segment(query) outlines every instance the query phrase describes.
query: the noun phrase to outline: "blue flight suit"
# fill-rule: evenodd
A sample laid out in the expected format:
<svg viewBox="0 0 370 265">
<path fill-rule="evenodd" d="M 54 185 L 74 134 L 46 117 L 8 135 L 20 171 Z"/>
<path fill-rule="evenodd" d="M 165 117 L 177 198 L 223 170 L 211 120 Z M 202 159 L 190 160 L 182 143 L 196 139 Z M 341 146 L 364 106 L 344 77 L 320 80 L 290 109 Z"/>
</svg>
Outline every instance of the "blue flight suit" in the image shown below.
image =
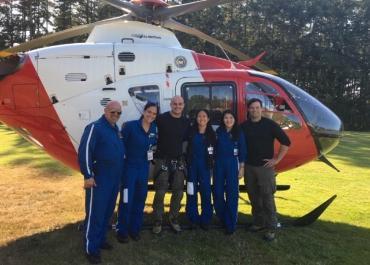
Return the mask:
<svg viewBox="0 0 370 265">
<path fill-rule="evenodd" d="M 124 125 L 121 132 L 126 150 L 125 167 L 120 194 L 119 208 L 118 212 L 117 233 L 121 236 L 126 236 L 128 235 L 137 236 L 141 229 L 143 221 L 143 214 L 148 188 L 148 178 L 149 170 L 148 151 L 152 150 L 153 146 L 157 144 L 157 126 L 153 121 L 147 133 L 142 126 L 142 120 L 140 119 L 128 122 Z"/>
<path fill-rule="evenodd" d="M 239 184 L 238 173 L 239 167 L 238 163 L 244 162 L 246 159 L 246 148 L 245 137 L 241 131 L 237 141 L 233 141 L 231 133 L 227 132 L 225 128 L 219 127 L 216 131 L 217 138 L 216 145 L 216 155 L 214 173 L 214 205 L 216 214 L 228 232 L 233 233 L 236 228 L 238 209 Z"/>
<path fill-rule="evenodd" d="M 86 190 L 85 204 L 86 214 L 84 226 L 85 238 L 85 252 L 92 255 L 98 255 L 100 251 L 100 247 L 105 243 L 105 238 L 110 219 L 113 214 L 119 189 L 120 180 L 123 169 L 124 148 L 117 125 L 112 126 L 103 115 L 100 119 L 90 124 L 86 127 L 82 136 L 78 152 L 78 158 L 81 172 L 85 179 L 94 178 L 97 186 Z"/>
<path fill-rule="evenodd" d="M 197 224 L 208 225 L 211 221 L 213 210 L 211 202 L 211 196 L 210 169 L 206 160 L 208 153 L 208 147 L 205 142 L 204 135 L 197 132 L 191 140 L 192 150 L 192 154 L 190 160 L 190 164 L 188 168 L 187 187 L 187 195 L 186 212 L 187 216 L 192 223 Z M 198 207 L 198 198 L 197 193 L 199 189 L 201 197 L 201 204 L 202 212 L 199 216 Z"/>
</svg>

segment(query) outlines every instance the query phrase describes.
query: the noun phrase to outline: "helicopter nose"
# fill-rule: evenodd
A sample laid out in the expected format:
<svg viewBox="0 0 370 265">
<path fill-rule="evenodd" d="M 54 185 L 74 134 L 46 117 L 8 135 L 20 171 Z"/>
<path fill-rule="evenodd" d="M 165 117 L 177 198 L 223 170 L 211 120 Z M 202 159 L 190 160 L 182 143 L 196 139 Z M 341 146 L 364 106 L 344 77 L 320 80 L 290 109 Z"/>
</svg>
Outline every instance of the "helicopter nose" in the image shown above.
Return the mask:
<svg viewBox="0 0 370 265">
<path fill-rule="evenodd" d="M 320 155 L 324 155 L 328 153 L 335 148 L 338 144 L 343 134 L 343 125 L 341 121 L 336 114 L 318 100 L 303 90 L 296 86 L 284 80 L 284 86 L 291 96 L 291 97 L 295 102 L 301 113 L 304 117 L 307 123 L 310 128 Z"/>
</svg>

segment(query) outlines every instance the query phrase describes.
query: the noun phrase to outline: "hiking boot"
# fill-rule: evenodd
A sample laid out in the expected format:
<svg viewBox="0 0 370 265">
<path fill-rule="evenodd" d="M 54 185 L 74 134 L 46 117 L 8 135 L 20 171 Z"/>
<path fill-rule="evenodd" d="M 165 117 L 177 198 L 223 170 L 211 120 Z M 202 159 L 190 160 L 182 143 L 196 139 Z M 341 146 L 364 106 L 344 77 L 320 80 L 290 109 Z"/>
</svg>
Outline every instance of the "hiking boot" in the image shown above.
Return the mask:
<svg viewBox="0 0 370 265">
<path fill-rule="evenodd" d="M 161 233 L 162 229 L 162 222 L 160 221 L 156 221 L 153 226 L 152 231 L 154 234 L 158 234 Z"/>
<path fill-rule="evenodd" d="M 97 254 L 87 254 L 86 252 L 86 257 L 90 264 L 100 264 L 101 262 L 101 256 Z"/>
<path fill-rule="evenodd" d="M 276 236 L 274 231 L 268 231 L 264 234 L 263 239 L 269 242 L 275 240 Z"/>
<path fill-rule="evenodd" d="M 258 232 L 263 230 L 265 228 L 262 226 L 254 225 L 250 225 L 252 226 L 247 227 L 247 231 L 252 232 Z"/>
<path fill-rule="evenodd" d="M 172 229 L 175 233 L 178 233 L 182 231 L 181 228 L 181 227 L 177 219 L 178 218 L 171 217 L 170 215 L 169 220 L 169 222 Z"/>
</svg>

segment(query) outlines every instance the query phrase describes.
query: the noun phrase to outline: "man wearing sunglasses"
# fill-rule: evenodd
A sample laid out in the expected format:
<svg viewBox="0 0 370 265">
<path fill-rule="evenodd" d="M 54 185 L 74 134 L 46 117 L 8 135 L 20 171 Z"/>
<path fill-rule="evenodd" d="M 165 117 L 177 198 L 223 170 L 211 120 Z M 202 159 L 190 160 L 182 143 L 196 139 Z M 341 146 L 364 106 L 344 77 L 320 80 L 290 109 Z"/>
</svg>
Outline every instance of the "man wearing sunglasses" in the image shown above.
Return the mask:
<svg viewBox="0 0 370 265">
<path fill-rule="evenodd" d="M 123 168 L 124 146 L 116 123 L 119 119 L 122 111 L 119 101 L 111 101 L 107 105 L 101 118 L 87 125 L 82 136 L 78 152 L 79 163 L 81 172 L 84 177 L 84 187 L 86 191 L 85 204 L 86 215 L 84 225 L 84 237 L 86 257 L 90 263 L 97 264 L 101 262 L 100 251 L 102 249 L 109 250 L 113 248 L 106 240 L 106 235 L 109 221 L 113 213 L 119 188 L 120 180 Z"/>
</svg>

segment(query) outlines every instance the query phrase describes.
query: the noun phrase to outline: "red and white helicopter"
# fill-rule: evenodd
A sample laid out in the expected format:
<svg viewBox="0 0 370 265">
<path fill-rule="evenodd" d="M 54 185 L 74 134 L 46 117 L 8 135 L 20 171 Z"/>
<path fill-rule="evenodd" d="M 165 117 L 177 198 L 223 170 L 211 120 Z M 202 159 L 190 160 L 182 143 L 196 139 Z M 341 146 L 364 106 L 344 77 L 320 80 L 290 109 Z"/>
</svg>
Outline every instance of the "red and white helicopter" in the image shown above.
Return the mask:
<svg viewBox="0 0 370 265">
<path fill-rule="evenodd" d="M 316 99 L 296 86 L 274 75 L 267 73 L 268 68 L 258 62 L 262 56 L 253 59 L 234 48 L 195 29 L 182 24 L 173 19 L 178 16 L 208 7 L 230 2 L 230 0 L 206 0 L 171 6 L 160 0 L 103 0 L 107 3 L 122 10 L 128 14 L 114 18 L 76 27 L 42 37 L 0 52 L 0 121 L 10 127 L 57 159 L 72 168 L 78 170 L 77 150 L 84 127 L 89 123 L 99 118 L 105 105 L 111 100 L 119 100 L 123 106 L 123 114 L 119 122 L 138 118 L 146 101 L 158 102 L 162 112 L 169 110 L 170 99 L 175 95 L 183 95 L 186 105 L 186 114 L 192 117 L 197 108 L 207 108 L 211 111 L 212 124 L 218 124 L 223 110 L 230 109 L 237 113 L 238 122 L 246 120 L 246 101 L 254 97 L 261 99 L 264 105 L 264 114 L 279 123 L 292 140 L 292 145 L 287 155 L 277 168 L 278 172 L 292 169 L 318 158 L 335 168 L 324 156 L 338 144 L 342 131 L 342 122 L 334 113 Z M 237 62 L 199 53 L 183 48 L 173 32 L 168 29 L 184 32 L 207 41 L 238 57 L 241 61 Z M 85 43 L 60 45 L 30 50 L 86 33 L 90 34 Z M 334 196 L 321 206 L 320 214 L 334 198 Z"/>
</svg>

